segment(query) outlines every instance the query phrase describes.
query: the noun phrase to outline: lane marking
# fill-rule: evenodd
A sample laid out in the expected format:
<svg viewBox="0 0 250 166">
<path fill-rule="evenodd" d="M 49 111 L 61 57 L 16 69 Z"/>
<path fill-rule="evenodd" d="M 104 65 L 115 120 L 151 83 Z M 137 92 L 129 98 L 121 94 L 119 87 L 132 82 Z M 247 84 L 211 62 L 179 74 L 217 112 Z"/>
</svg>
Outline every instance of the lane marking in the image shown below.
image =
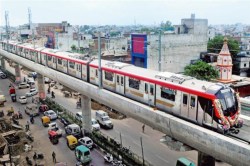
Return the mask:
<svg viewBox="0 0 250 166">
<path fill-rule="evenodd" d="M 159 156 L 154 155 L 156 156 L 156 157 L 162 160 L 167 163 L 169 163 L 169 161 Z"/>
</svg>

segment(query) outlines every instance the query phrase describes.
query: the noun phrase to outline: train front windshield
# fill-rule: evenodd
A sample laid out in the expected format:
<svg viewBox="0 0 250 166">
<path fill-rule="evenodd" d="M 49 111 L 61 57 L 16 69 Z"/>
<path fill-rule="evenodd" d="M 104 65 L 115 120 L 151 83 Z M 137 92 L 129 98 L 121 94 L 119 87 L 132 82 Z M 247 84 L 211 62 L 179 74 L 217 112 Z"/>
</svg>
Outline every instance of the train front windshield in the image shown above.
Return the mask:
<svg viewBox="0 0 250 166">
<path fill-rule="evenodd" d="M 227 89 L 220 90 L 216 95 L 220 101 L 224 115 L 226 116 L 230 116 L 234 115 L 237 111 L 237 107 L 238 107 L 237 101 L 235 97 L 235 95 L 231 89 L 229 88 L 225 88 Z"/>
</svg>

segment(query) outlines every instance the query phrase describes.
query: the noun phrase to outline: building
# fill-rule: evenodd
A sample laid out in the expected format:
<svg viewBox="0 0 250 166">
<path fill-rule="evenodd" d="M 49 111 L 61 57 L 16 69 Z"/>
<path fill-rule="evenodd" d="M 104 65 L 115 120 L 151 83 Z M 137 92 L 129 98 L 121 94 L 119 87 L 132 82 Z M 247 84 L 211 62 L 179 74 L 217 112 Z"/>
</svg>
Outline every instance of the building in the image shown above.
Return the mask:
<svg viewBox="0 0 250 166">
<path fill-rule="evenodd" d="M 158 70 L 159 64 L 161 62 L 161 71 L 166 71 L 178 73 L 183 72 L 185 67 L 191 63 L 191 62 L 200 58 L 200 52 L 207 51 L 207 45 L 208 37 L 207 39 L 208 19 L 196 19 L 194 15 L 192 15 L 191 18 L 181 20 L 181 25 L 175 25 L 175 34 L 161 34 L 161 58 L 159 61 L 159 35 L 147 35 L 148 48 L 147 49 L 147 68 Z"/>
</svg>

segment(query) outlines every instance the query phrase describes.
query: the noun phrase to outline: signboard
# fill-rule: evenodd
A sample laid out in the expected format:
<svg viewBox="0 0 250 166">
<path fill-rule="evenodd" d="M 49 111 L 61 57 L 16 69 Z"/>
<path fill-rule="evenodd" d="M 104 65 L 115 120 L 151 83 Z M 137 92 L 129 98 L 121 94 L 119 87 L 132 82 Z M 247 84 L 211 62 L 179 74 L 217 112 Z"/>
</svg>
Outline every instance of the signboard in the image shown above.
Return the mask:
<svg viewBox="0 0 250 166">
<path fill-rule="evenodd" d="M 147 35 L 145 34 L 131 34 L 131 46 L 132 50 L 131 54 L 132 64 L 134 64 L 136 66 L 147 68 Z"/>
</svg>

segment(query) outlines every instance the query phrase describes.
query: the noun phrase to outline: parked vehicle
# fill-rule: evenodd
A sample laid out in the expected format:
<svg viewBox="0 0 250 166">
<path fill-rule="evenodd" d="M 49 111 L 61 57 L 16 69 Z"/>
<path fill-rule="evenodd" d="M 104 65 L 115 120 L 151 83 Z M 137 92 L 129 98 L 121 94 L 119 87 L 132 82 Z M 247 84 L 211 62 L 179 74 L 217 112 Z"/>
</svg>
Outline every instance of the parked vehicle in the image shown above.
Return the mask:
<svg viewBox="0 0 250 166">
<path fill-rule="evenodd" d="M 107 113 L 101 110 L 97 111 L 96 112 L 96 119 L 98 123 L 99 123 L 101 127 L 112 129 L 113 128 L 113 124 L 110 119 Z"/>
<path fill-rule="evenodd" d="M 27 99 L 26 96 L 20 96 L 19 99 L 18 99 L 21 104 L 26 104 L 27 103 Z"/>
<path fill-rule="evenodd" d="M 32 89 L 30 89 L 30 91 L 26 93 L 26 97 L 30 97 L 38 94 L 38 91 L 34 88 Z"/>
<path fill-rule="evenodd" d="M 64 127 L 68 126 L 70 123 L 67 119 L 63 118 L 60 118 L 60 122 L 63 123 Z"/>
<path fill-rule="evenodd" d="M 50 118 L 48 116 L 45 116 L 41 117 L 41 120 L 44 127 L 48 127 L 50 123 Z"/>
<path fill-rule="evenodd" d="M 186 158 L 184 157 L 182 157 L 178 159 L 176 163 L 176 166 L 197 166 L 195 164 Z"/>
<path fill-rule="evenodd" d="M 85 165 L 86 164 L 90 162 L 91 162 L 92 159 L 91 158 L 90 151 L 86 146 L 82 145 L 78 146 L 77 146 L 75 150 L 75 155 L 77 160 L 83 164 Z"/>
<path fill-rule="evenodd" d="M 65 133 L 68 135 L 72 135 L 78 138 L 81 138 L 82 136 L 82 132 L 80 127 L 78 126 L 80 125 L 75 124 L 71 124 L 65 127 Z"/>
<path fill-rule="evenodd" d="M 59 137 L 56 131 L 50 130 L 48 132 L 49 138 L 52 144 L 58 144 L 59 142 Z"/>
<path fill-rule="evenodd" d="M 83 117 L 82 116 L 82 112 L 77 112 L 75 117 L 78 121 L 82 122 Z"/>
<path fill-rule="evenodd" d="M 39 106 L 39 112 L 43 112 L 44 113 L 46 111 L 48 111 L 49 107 L 45 104 L 43 104 Z"/>
<path fill-rule="evenodd" d="M 48 133 L 51 131 L 55 131 L 57 133 L 58 137 L 61 137 L 62 135 L 62 131 L 58 126 L 56 122 L 51 122 L 53 123 L 49 123 L 48 126 Z"/>
<path fill-rule="evenodd" d="M 5 95 L 0 95 L 0 102 L 6 102 L 6 100 Z"/>
<path fill-rule="evenodd" d="M 30 86 L 30 85 L 24 82 L 23 82 L 18 85 L 18 89 L 20 89 L 29 88 Z"/>
<path fill-rule="evenodd" d="M 96 119 L 92 118 L 91 120 L 92 126 L 92 130 L 96 131 L 100 130 L 100 126 Z"/>
<path fill-rule="evenodd" d="M 67 137 L 66 135 L 67 145 L 71 150 L 75 149 L 75 148 L 78 144 L 77 138 L 72 135 L 68 135 Z"/>
<path fill-rule="evenodd" d="M 78 138 L 78 143 L 79 145 L 83 145 L 90 149 L 91 149 L 95 146 L 92 145 L 94 145 L 92 139 L 91 139 L 88 137 L 84 137 L 79 139 Z"/>
<path fill-rule="evenodd" d="M 53 110 L 47 110 L 49 111 L 45 111 L 44 114 L 44 115 L 49 117 L 51 119 L 49 120 L 53 120 L 57 119 L 58 116 L 57 115 Z"/>
<path fill-rule="evenodd" d="M 35 116 L 39 116 L 39 112 L 36 104 L 30 103 L 31 104 L 27 104 L 25 108 L 25 113 L 28 115 L 35 117 Z"/>
<path fill-rule="evenodd" d="M 4 79 L 8 77 L 7 76 L 4 72 L 0 71 L 0 78 Z"/>
<path fill-rule="evenodd" d="M 46 77 L 44 77 L 44 82 L 45 84 L 49 84 L 51 82 L 50 78 Z"/>
<path fill-rule="evenodd" d="M 35 83 L 34 78 L 30 77 L 27 78 L 27 83 L 30 85 L 34 85 Z"/>
</svg>

